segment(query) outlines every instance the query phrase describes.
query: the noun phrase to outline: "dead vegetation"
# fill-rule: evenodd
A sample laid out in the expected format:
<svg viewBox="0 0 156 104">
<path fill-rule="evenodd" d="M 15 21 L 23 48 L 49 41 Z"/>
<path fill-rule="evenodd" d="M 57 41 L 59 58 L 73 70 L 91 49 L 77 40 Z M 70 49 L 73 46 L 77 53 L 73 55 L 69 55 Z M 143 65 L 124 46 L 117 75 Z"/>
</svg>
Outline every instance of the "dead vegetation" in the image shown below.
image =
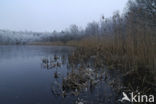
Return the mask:
<svg viewBox="0 0 156 104">
<path fill-rule="evenodd" d="M 102 18 L 101 25 L 93 24 L 89 25 L 86 29 L 86 36 L 79 40 L 72 40 L 64 43 L 69 46 L 74 46 L 78 48 L 69 56 L 69 62 L 72 67 L 80 65 L 87 67 L 92 67 L 96 70 L 101 70 L 105 68 L 119 70 L 120 70 L 124 79 L 123 82 L 128 89 L 131 89 L 130 86 L 136 86 L 135 90 L 139 88 L 142 93 L 144 89 L 148 88 L 152 89 L 149 91 L 154 91 L 156 87 L 155 82 L 156 84 L 156 22 L 155 20 L 156 16 L 156 12 L 154 12 L 155 8 L 148 6 L 150 2 L 145 2 L 145 0 L 139 1 L 141 0 L 135 0 L 135 2 L 130 2 L 128 8 L 129 8 L 128 12 L 124 14 L 124 16 L 120 15 L 119 13 L 115 13 L 111 19 L 106 19 Z M 63 90 L 72 89 L 77 89 L 76 91 L 82 88 L 82 86 L 86 86 L 86 82 L 90 81 L 91 83 L 90 77 L 86 79 L 86 74 L 83 70 L 79 69 L 79 73 L 77 72 L 71 72 L 63 82 Z M 151 9 L 151 13 L 146 12 L 146 8 L 149 12 Z M 154 0 L 151 5 L 156 4 Z M 145 7 L 140 6 L 143 4 Z"/>
<path fill-rule="evenodd" d="M 129 81 L 130 85 L 131 83 L 134 87 L 138 82 L 143 82 L 143 84 L 145 88 L 147 84 L 147 86 L 153 88 L 155 87 L 156 79 L 156 48 L 156 33 L 155 26 L 151 26 L 146 23 L 142 20 L 141 19 L 139 20 L 140 17 L 134 17 L 136 12 L 132 11 L 131 12 L 126 14 L 125 20 L 118 14 L 114 15 L 112 19 L 114 24 L 114 28 L 112 33 L 110 34 L 106 34 L 101 36 L 97 35 L 92 35 L 79 41 L 71 41 L 67 43 L 69 45 L 78 47 L 78 48 L 72 55 L 70 59 L 73 60 L 70 62 L 78 62 L 74 60 L 76 60 L 86 62 L 93 59 L 94 61 L 93 65 L 98 68 L 106 66 L 110 69 L 114 69 L 119 70 L 128 81 Z M 153 23 L 155 23 L 155 19 L 153 19 Z M 126 21 L 127 21 L 126 24 L 122 23 Z M 134 85 L 133 82 L 137 82 Z M 138 83 L 137 86 L 139 88 L 139 84 Z M 134 21 L 135 18 L 135 23 Z M 124 28 L 122 27 L 125 26 Z"/>
<path fill-rule="evenodd" d="M 80 62 L 83 60 L 84 63 L 89 61 L 93 59 L 94 61 L 93 65 L 98 68 L 106 66 L 110 69 L 118 69 L 125 75 L 129 76 L 129 79 L 134 76 L 134 79 L 137 79 L 144 80 L 145 83 L 149 83 L 153 85 L 155 85 L 156 81 L 156 76 L 155 78 L 156 72 L 156 47 L 156 43 L 155 36 L 151 36 L 149 31 L 145 36 L 142 36 L 141 33 L 135 33 L 136 37 L 134 38 L 130 35 L 127 36 L 125 40 L 122 40 L 122 39 L 118 37 L 121 35 L 115 35 L 120 39 L 103 37 L 101 39 L 97 40 L 94 39 L 94 37 L 90 37 L 89 39 L 85 39 L 78 42 L 71 42 L 68 44 L 78 45 L 79 48 L 73 54 L 71 58 L 71 62 Z M 134 75 L 132 75 L 132 73 L 137 73 Z M 121 42 L 125 41 L 125 43 Z M 137 42 L 137 44 L 134 43 Z"/>
</svg>

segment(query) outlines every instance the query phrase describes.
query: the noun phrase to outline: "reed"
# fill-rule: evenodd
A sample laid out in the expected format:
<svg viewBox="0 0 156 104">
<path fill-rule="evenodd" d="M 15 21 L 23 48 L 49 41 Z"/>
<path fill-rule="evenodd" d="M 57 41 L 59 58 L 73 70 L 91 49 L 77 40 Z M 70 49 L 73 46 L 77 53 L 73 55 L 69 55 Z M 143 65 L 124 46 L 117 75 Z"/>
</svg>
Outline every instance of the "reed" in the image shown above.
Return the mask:
<svg viewBox="0 0 156 104">
<path fill-rule="evenodd" d="M 148 29 L 145 30 L 141 28 L 138 28 L 136 33 L 132 29 L 124 33 L 125 37 L 123 39 L 121 35 L 121 34 L 104 35 L 99 38 L 95 36 L 91 36 L 86 38 L 79 41 L 71 41 L 66 44 L 72 46 L 77 46 L 78 48 L 73 55 L 76 59 L 77 58 L 85 60 L 89 60 L 91 56 L 96 56 L 95 60 L 95 65 L 99 65 L 102 66 L 106 65 L 112 67 L 109 69 L 119 69 L 123 74 L 127 74 L 131 72 L 136 72 L 136 73 L 141 75 L 141 73 L 143 73 L 142 77 L 147 76 L 146 79 L 147 82 L 153 83 L 153 80 L 156 81 L 156 76 L 155 78 L 156 72 L 156 46 L 156 40 L 155 33 Z M 150 75 L 154 77 L 149 77 Z"/>
</svg>

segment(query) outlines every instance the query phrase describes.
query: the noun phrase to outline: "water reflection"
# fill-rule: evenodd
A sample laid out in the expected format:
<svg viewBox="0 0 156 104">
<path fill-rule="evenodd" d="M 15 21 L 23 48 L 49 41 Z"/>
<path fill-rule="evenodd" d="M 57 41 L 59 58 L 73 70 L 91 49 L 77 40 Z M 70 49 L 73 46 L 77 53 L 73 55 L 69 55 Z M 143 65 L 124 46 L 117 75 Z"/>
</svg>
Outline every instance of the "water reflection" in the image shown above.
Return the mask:
<svg viewBox="0 0 156 104">
<path fill-rule="evenodd" d="M 120 83 L 117 85 L 113 83 L 118 81 L 111 78 L 116 78 L 115 76 L 111 77 L 112 73 L 109 76 L 109 71 L 105 70 L 99 70 L 98 62 L 93 60 L 96 58 L 92 56 L 87 56 L 87 58 L 81 53 L 81 55 L 73 53 L 73 48 L 69 47 L 58 47 L 36 46 L 0 46 L 0 104 L 47 104 L 55 103 L 53 104 L 64 104 L 81 103 L 79 102 L 87 103 L 91 103 L 95 104 L 97 103 L 114 104 L 115 100 L 116 93 L 112 87 L 119 88 Z M 89 61 L 88 57 L 90 57 Z M 114 74 L 117 75 L 119 74 Z"/>
<path fill-rule="evenodd" d="M 101 103 L 105 102 L 105 104 L 113 104 L 117 95 L 116 93 L 117 92 L 112 90 L 112 86 L 115 87 L 119 91 L 122 86 L 119 84 L 121 84 L 119 81 L 118 85 L 115 84 L 111 78 L 109 74 L 106 70 L 100 70 L 94 67 L 93 61 L 83 62 L 83 60 L 80 61 L 75 58 L 74 61 L 70 54 L 68 55 L 60 55 L 54 54 L 53 56 L 47 57 L 43 57 L 41 60 L 42 64 L 41 65 L 42 69 L 51 70 L 53 70 L 53 75 L 52 75 L 55 80 L 51 84 L 51 93 L 57 97 L 61 97 L 65 100 L 73 99 L 73 101 L 77 103 L 81 102 L 86 103 Z M 64 70 L 66 70 L 64 74 L 60 71 L 62 70 L 66 69 Z M 61 68 L 64 67 L 64 69 Z"/>
<path fill-rule="evenodd" d="M 56 66 L 59 68 L 55 68 L 55 70 L 44 70 L 42 66 L 41 67 L 42 59 L 43 58 L 48 58 L 56 55 L 62 57 L 61 61 L 62 60 L 64 56 L 68 56 L 72 50 L 74 48 L 68 47 L 57 47 L 37 46 L 0 46 L 0 104 L 50 104 L 54 103 L 55 104 L 59 104 L 64 102 L 60 96 L 56 98 L 54 94 L 51 93 L 51 84 L 55 81 L 56 77 L 60 82 L 59 77 L 60 73 L 63 78 L 66 74 L 66 67 L 65 62 L 61 62 L 61 67 Z M 68 104 L 72 102 L 72 100 L 66 100 L 64 104 Z M 59 71 L 56 74 L 55 71 Z M 56 61 L 60 63 L 60 61 Z M 58 74 L 58 76 L 55 75 Z"/>
<path fill-rule="evenodd" d="M 49 70 L 50 69 L 56 69 L 62 67 L 62 65 L 67 64 L 66 61 L 68 60 L 65 59 L 65 55 L 59 56 L 58 56 L 55 54 L 54 56 L 46 57 L 42 58 L 42 65 L 41 63 L 42 68 Z"/>
</svg>

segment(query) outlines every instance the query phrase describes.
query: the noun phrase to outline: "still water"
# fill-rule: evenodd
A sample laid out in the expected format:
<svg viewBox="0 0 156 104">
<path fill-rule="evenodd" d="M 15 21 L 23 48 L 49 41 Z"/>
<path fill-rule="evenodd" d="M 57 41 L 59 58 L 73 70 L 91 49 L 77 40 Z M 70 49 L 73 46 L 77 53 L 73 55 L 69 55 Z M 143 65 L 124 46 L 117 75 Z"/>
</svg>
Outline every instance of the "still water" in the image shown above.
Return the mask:
<svg viewBox="0 0 156 104">
<path fill-rule="evenodd" d="M 67 75 L 68 69 L 68 56 L 73 50 L 73 48 L 69 47 L 65 47 L 37 46 L 0 46 L 0 104 L 74 104 L 77 99 L 80 100 L 79 97 L 82 97 L 87 100 L 90 101 L 96 99 L 93 103 L 97 102 L 98 104 L 97 98 L 103 97 L 101 102 L 105 103 L 106 104 L 113 104 L 115 100 L 113 96 L 113 93 L 109 85 L 105 83 L 105 82 L 98 85 L 93 91 L 89 91 L 85 93 L 81 94 L 77 97 L 73 96 L 66 96 L 65 98 L 61 96 L 56 96 L 56 93 L 59 92 L 58 87 L 58 83 L 61 83 L 61 79 Z M 60 66 L 58 62 L 58 67 L 49 68 L 49 66 L 45 65 L 46 59 L 54 58 L 54 60 L 56 56 L 61 59 L 58 61 L 63 64 L 61 64 Z M 58 75 L 55 75 L 55 74 L 57 70 Z M 58 78 L 55 77 L 60 77 Z"/>
<path fill-rule="evenodd" d="M 60 99 L 59 97 L 55 97 L 51 92 L 51 85 L 54 80 L 53 75 L 53 71 L 55 70 L 46 70 L 41 67 L 41 59 L 44 57 L 49 57 L 55 55 L 66 55 L 70 52 L 71 48 L 67 47 L 61 47 L 31 46 L 0 46 L 0 104 L 50 104 L 61 103 Z M 66 65 L 64 65 L 64 66 L 58 69 L 62 73 L 66 71 Z"/>
</svg>

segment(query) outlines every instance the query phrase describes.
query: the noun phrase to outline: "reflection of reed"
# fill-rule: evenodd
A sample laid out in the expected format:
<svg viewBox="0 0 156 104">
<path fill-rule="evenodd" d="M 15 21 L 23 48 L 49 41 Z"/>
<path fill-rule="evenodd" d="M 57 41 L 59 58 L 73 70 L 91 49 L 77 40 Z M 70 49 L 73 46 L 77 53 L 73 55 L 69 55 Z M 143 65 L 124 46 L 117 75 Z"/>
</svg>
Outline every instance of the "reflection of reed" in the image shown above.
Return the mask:
<svg viewBox="0 0 156 104">
<path fill-rule="evenodd" d="M 50 57 L 46 57 L 42 58 L 42 65 L 41 63 L 42 68 L 49 70 L 50 69 L 56 69 L 62 67 L 62 65 L 66 63 L 66 60 L 64 54 L 63 56 L 59 56 L 55 55 L 51 57 L 49 58 Z"/>
<path fill-rule="evenodd" d="M 155 93 L 155 89 L 156 87 L 155 83 L 151 83 L 154 82 L 154 73 L 149 72 L 148 67 L 139 66 L 138 68 L 136 65 L 137 70 L 127 71 L 126 74 L 125 74 L 119 77 L 122 77 L 123 81 L 122 86 L 118 80 L 110 80 L 108 79 L 109 75 L 106 74 L 104 78 L 106 80 L 108 80 L 108 83 L 113 89 L 114 90 L 118 92 L 122 90 L 124 85 L 127 89 L 128 90 L 133 89 L 137 89 L 141 92 L 145 92 L 145 88 L 146 89 L 146 93 Z M 72 64 L 81 65 L 85 63 L 86 65 L 86 66 L 91 63 L 92 64 L 88 66 L 91 67 L 95 68 L 96 71 L 101 71 L 105 68 L 108 68 L 111 72 L 111 70 L 113 71 L 118 69 L 122 70 L 122 64 L 114 65 L 117 63 L 110 64 L 108 65 L 106 64 L 110 62 L 107 60 L 106 59 L 106 55 L 105 57 L 103 53 L 104 51 L 100 51 L 100 49 L 98 49 L 94 51 L 94 49 L 84 48 L 78 48 L 69 58 L 69 63 Z M 118 56 L 114 56 L 113 59 L 119 61 Z M 124 70 L 127 68 L 123 69 Z M 120 75 L 122 74 L 121 72 Z"/>
<path fill-rule="evenodd" d="M 72 95 L 77 96 L 81 94 L 79 93 L 86 92 L 93 92 L 97 87 L 97 85 L 101 82 L 105 82 L 103 83 L 109 82 L 111 81 L 108 74 L 103 70 L 99 70 L 99 68 L 97 68 L 97 66 L 94 62 L 98 63 L 97 62 L 92 60 L 96 58 L 96 57 L 87 58 L 90 56 L 84 57 L 86 56 L 81 53 L 76 53 L 78 54 L 73 53 L 72 55 L 67 57 L 68 56 L 62 55 L 63 56 L 56 55 L 52 55 L 54 56 L 47 58 L 48 57 L 44 57 L 42 60 L 42 64 L 46 67 L 43 68 L 50 70 L 48 69 L 56 69 L 53 74 L 55 81 L 52 82 L 51 89 L 52 94 L 56 96 L 61 96 L 63 97 Z M 66 75 L 63 77 L 59 72 L 58 68 L 62 67 L 65 64 L 67 71 Z M 110 88 L 111 86 L 119 87 L 115 85 L 115 81 L 112 81 L 114 82 L 110 84 Z"/>
</svg>

